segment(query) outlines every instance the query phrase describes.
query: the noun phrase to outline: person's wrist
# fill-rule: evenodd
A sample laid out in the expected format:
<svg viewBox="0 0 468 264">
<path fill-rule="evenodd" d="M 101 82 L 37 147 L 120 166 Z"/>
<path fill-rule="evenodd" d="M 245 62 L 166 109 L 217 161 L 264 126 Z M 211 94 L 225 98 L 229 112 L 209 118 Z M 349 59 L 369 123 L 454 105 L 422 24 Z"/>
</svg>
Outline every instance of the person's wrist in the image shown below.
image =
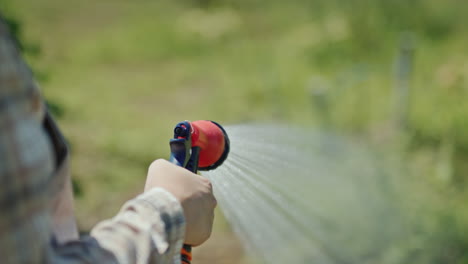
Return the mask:
<svg viewBox="0 0 468 264">
<path fill-rule="evenodd" d="M 143 193 L 136 197 L 137 200 L 142 200 L 147 202 L 151 204 L 156 209 L 161 209 L 160 206 L 162 200 L 164 200 L 167 204 L 169 206 L 177 209 L 177 211 L 184 211 L 180 202 L 175 196 L 175 195 L 170 192 L 164 188 L 160 187 L 153 187 L 148 189 Z"/>
</svg>

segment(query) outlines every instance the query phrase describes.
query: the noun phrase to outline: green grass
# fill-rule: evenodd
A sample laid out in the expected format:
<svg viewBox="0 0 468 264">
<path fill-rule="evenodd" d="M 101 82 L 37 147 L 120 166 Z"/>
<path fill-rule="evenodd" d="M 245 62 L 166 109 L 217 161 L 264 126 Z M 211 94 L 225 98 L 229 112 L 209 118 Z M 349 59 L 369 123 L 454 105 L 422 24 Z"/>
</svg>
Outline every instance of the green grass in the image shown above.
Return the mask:
<svg viewBox="0 0 468 264">
<path fill-rule="evenodd" d="M 451 207 L 442 216 L 436 234 L 453 243 L 456 250 L 466 249 L 466 238 L 459 236 L 468 226 L 462 222 L 468 218 L 463 211 L 467 196 L 465 180 L 468 173 L 468 66 L 467 2 L 454 0 L 440 1 L 369 0 L 289 1 L 228 0 L 212 1 L 109 1 L 8 0 L 0 4 L 6 14 L 22 22 L 24 41 L 40 45 L 42 52 L 37 56 L 26 56 L 40 77 L 45 96 L 63 110 L 59 123 L 72 146 L 73 158 L 72 162 L 73 176 L 84 192 L 77 200 L 78 220 L 82 229 L 87 230 L 100 220 L 113 215 L 124 201 L 142 190 L 147 166 L 154 158 L 167 158 L 169 153 L 168 142 L 174 124 L 182 120 L 212 119 L 225 124 L 255 121 L 273 121 L 319 125 L 326 122 L 330 128 L 339 132 L 368 136 L 381 145 L 396 141 L 392 121 L 394 111 L 394 65 L 402 32 L 412 32 L 415 37 L 415 54 L 410 84 L 408 127 L 403 134 L 411 176 L 439 189 L 438 195 L 446 198 Z M 440 263 L 468 263 L 465 256 L 450 251 L 447 258 L 438 259 Z M 315 105 L 311 94 L 323 91 L 322 104 Z M 441 231 L 448 225 L 454 226 L 449 233 Z"/>
</svg>

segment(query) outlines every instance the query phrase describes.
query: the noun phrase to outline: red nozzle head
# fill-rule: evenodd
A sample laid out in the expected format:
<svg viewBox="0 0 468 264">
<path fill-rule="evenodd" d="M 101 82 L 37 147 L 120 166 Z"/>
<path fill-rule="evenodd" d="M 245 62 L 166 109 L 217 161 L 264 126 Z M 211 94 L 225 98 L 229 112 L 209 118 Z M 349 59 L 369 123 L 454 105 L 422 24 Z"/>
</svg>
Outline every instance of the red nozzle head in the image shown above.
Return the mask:
<svg viewBox="0 0 468 264">
<path fill-rule="evenodd" d="M 229 140 L 227 135 L 224 129 L 218 124 L 212 121 L 204 120 L 197 121 L 191 122 L 192 129 L 192 133 L 191 137 L 192 141 L 192 147 L 196 146 L 200 147 L 199 164 L 199 170 L 209 170 L 214 169 L 223 163 L 227 157 L 229 150 Z"/>
</svg>

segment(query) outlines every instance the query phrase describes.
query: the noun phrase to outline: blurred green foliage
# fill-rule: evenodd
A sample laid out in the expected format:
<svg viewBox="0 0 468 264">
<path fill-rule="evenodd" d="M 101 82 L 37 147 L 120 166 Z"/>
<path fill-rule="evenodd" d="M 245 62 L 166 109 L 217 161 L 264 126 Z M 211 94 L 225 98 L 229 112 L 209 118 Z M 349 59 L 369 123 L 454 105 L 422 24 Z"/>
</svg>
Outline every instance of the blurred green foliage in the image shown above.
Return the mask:
<svg viewBox="0 0 468 264">
<path fill-rule="evenodd" d="M 23 25 L 25 39 L 42 47 L 41 57 L 26 53 L 26 57 L 37 73 L 47 72 L 47 83 L 41 78 L 45 96 L 63 109 L 60 124 L 73 145 L 73 166 L 74 176 L 84 194 L 78 201 L 79 222 L 83 229 L 88 229 L 99 220 L 112 215 L 122 202 L 142 190 L 146 167 L 155 158 L 168 156 L 168 142 L 174 124 L 181 120 L 212 119 L 224 123 L 270 121 L 300 124 L 323 125 L 328 129 L 364 137 L 376 145 L 399 149 L 407 163 L 408 181 L 415 185 L 414 194 L 424 196 L 435 216 L 430 219 L 421 219 L 418 227 L 425 238 L 401 244 L 414 254 L 405 263 L 468 263 L 467 211 L 468 139 L 468 24 L 468 2 L 463 0 L 317 0 L 267 1 L 253 0 L 115 1 L 3 0 L 0 6 L 8 17 L 13 17 Z M 406 33 L 414 37 L 414 51 L 407 100 L 407 123 L 402 128 L 394 124 L 396 89 L 395 65 L 401 49 L 400 40 Z"/>
</svg>

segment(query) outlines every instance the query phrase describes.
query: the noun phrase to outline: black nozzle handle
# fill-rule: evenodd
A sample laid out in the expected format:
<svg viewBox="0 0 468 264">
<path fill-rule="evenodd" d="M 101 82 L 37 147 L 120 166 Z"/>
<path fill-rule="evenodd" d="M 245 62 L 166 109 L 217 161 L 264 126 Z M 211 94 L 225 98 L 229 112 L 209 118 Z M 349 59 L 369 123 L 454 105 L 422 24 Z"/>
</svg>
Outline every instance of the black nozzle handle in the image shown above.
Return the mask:
<svg viewBox="0 0 468 264">
<path fill-rule="evenodd" d="M 175 126 L 174 133 L 174 138 L 170 140 L 170 147 L 171 151 L 170 162 L 186 169 L 196 174 L 198 170 L 199 155 L 200 151 L 200 147 L 191 147 L 191 135 L 190 131 L 191 127 L 189 122 L 182 122 Z M 191 264 L 192 256 L 192 246 L 184 243 L 181 253 L 181 264 Z"/>
</svg>

